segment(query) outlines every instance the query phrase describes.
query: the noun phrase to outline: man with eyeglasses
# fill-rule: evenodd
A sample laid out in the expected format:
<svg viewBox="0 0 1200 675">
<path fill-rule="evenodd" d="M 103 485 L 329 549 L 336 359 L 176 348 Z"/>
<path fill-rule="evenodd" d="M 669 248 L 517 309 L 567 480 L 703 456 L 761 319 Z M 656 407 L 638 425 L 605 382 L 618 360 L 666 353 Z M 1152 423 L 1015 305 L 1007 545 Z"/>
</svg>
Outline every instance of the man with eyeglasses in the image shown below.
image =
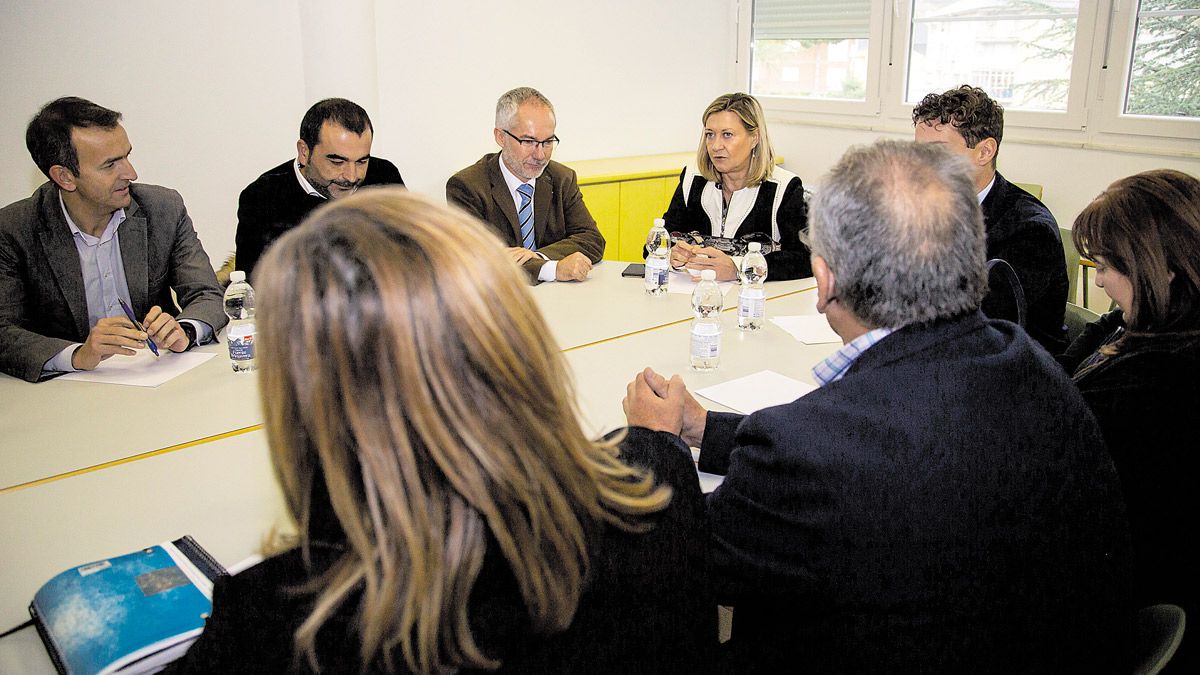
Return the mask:
<svg viewBox="0 0 1200 675">
<path fill-rule="evenodd" d="M 342 98 L 329 98 L 317 102 L 305 113 L 300 126 L 300 137 L 296 144 L 297 157 L 267 171 L 244 189 L 239 198 L 235 269 L 245 271 L 250 279 L 260 257 L 277 238 L 300 223 L 310 212 L 327 201 L 351 194 L 361 187 L 375 185 L 405 185 L 395 165 L 387 160 L 371 156 L 373 126 L 366 111 L 356 103 Z"/>
<path fill-rule="evenodd" d="M 583 201 L 574 171 L 550 159 L 559 139 L 555 136 L 556 120 L 553 104 L 534 88 L 520 87 L 504 93 L 497 102 L 494 138 L 502 151 L 488 154 L 450 178 L 446 186 L 448 202 L 462 208 L 488 224 L 507 245 L 512 259 L 526 270 L 534 283 L 546 281 L 583 281 L 604 253 L 605 241 Z"/>
</svg>

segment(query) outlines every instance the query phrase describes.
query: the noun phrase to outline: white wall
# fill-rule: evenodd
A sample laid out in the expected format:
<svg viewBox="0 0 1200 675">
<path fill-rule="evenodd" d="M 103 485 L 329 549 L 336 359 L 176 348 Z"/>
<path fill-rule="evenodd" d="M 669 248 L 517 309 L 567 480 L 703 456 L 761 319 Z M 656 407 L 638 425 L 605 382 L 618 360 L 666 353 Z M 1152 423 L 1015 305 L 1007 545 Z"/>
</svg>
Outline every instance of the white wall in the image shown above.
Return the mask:
<svg viewBox="0 0 1200 675">
<path fill-rule="evenodd" d="M 296 138 L 299 115 L 305 105 L 302 73 L 295 66 L 301 59 L 296 4 L 285 0 L 206 0 L 200 4 L 133 0 L 119 3 L 87 2 L 4 3 L 0 23 L 0 136 L 0 203 L 6 204 L 29 195 L 45 179 L 32 163 L 24 144 L 25 126 L 41 105 L 63 95 L 79 95 L 121 112 L 134 149 L 131 159 L 142 181 L 170 186 L 181 192 L 215 267 L 233 246 L 237 195 L 259 172 L 286 157 Z"/>
<path fill-rule="evenodd" d="M 497 148 L 492 136 L 495 100 L 505 91 L 521 84 L 536 87 L 551 99 L 558 113 L 557 133 L 563 140 L 554 157 L 562 161 L 683 151 L 695 147 L 701 126 L 698 117 L 707 103 L 732 85 L 735 31 L 733 5 L 729 0 L 614 0 L 600 3 L 532 0 L 517 5 L 478 0 L 447 3 L 377 3 L 381 111 L 392 125 L 378 130 L 378 153 L 398 162 L 407 182 L 420 191 L 443 193 L 446 177 Z"/>
<path fill-rule="evenodd" d="M 534 85 L 548 95 L 558 108 L 560 145 L 555 158 L 565 160 L 681 151 L 693 148 L 701 125 L 696 118 L 705 104 L 733 83 L 734 11 L 732 0 L 614 0 L 599 2 L 532 0 L 518 5 L 472 0 L 431 3 L 348 0 L 343 4 L 302 0 L 207 0 L 197 3 L 132 0 L 115 4 L 90 0 L 61 0 L 32 3 L 5 2 L 0 12 L 0 148 L 7 160 L 0 168 L 0 205 L 26 197 L 44 180 L 24 149 L 24 127 L 42 104 L 62 95 L 79 95 L 123 112 L 141 181 L 171 186 L 182 193 L 215 267 L 233 247 L 238 192 L 260 173 L 293 155 L 300 117 L 316 98 L 342 94 L 366 105 L 377 130 L 373 153 L 396 162 L 411 189 L 442 198 L 448 176 L 496 147 L 491 136 L 495 99 L 511 86 Z"/>
<path fill-rule="evenodd" d="M 1095 196 L 1116 179 L 1150 169 L 1171 168 L 1200 177 L 1200 160 L 1160 155 L 1088 149 L 1020 139 L 1019 131 L 1016 138 L 1006 138 L 1002 143 L 997 167 L 1009 180 L 1041 184 L 1044 188 L 1043 200 L 1062 227 L 1070 227 L 1075 217 Z M 785 157 L 785 166 L 816 187 L 824 175 L 850 145 L 869 143 L 881 138 L 912 139 L 912 132 L 850 129 L 782 122 L 777 120 L 772 122 L 770 129 L 775 150 Z"/>
</svg>

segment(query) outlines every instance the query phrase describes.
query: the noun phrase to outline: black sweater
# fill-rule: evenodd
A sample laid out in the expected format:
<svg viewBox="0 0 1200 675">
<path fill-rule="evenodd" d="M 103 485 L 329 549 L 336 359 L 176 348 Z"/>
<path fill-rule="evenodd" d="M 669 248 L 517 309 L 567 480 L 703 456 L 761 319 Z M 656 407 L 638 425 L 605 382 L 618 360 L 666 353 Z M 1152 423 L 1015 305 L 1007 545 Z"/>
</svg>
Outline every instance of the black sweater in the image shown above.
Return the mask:
<svg viewBox="0 0 1200 675">
<path fill-rule="evenodd" d="M 269 245 L 284 233 L 297 225 L 313 210 L 328 200 L 306 193 L 297 181 L 293 166 L 294 160 L 289 160 L 264 173 L 243 190 L 239 198 L 238 223 L 236 234 L 236 269 L 245 271 L 250 279 L 258 261 Z M 403 181 L 397 167 L 386 159 L 371 157 L 362 186 L 394 184 L 404 186 Z"/>
<path fill-rule="evenodd" d="M 1098 420 L 1121 481 L 1128 508 L 1133 551 L 1135 604 L 1145 606 L 1161 603 L 1180 604 L 1190 616 L 1198 616 L 1196 559 L 1186 542 L 1200 526 L 1200 503 L 1193 482 L 1200 465 L 1194 417 L 1200 408 L 1200 331 L 1154 335 L 1129 335 L 1118 354 L 1079 368 L 1098 348 L 1113 341 L 1114 331 L 1123 326 L 1122 313 L 1118 308 L 1088 326 L 1059 360 L 1066 366 Z M 1197 672 L 1197 646 L 1191 630 L 1170 665 L 1175 672 Z"/>
</svg>

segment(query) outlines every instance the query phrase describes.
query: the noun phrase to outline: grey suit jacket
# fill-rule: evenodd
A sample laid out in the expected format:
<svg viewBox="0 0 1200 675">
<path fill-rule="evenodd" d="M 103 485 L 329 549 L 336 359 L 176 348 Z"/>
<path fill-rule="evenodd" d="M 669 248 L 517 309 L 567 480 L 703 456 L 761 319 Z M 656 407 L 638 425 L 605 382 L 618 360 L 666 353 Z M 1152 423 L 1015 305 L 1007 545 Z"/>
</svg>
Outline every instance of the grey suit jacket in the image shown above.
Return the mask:
<svg viewBox="0 0 1200 675">
<path fill-rule="evenodd" d="M 34 382 L 40 378 L 43 364 L 70 344 L 84 341 L 89 333 L 87 302 L 79 256 L 61 208 L 56 185 L 47 181 L 32 196 L 0 209 L 0 371 Z M 174 316 L 202 321 L 219 330 L 228 321 L 223 311 L 223 296 L 208 258 L 197 237 L 180 195 L 172 189 L 146 184 L 132 184 L 131 203 L 119 231 L 119 242 L 132 308 L 138 317 L 144 316 L 154 304 Z M 176 292 L 181 312 L 172 298 L 172 289 Z"/>
<path fill-rule="evenodd" d="M 584 203 L 574 171 L 559 163 L 551 161 L 535 183 L 534 200 L 534 217 L 535 239 L 539 252 L 552 260 L 561 259 L 575 252 L 583 252 L 594 264 L 602 258 L 606 243 Z M 446 189 L 448 202 L 464 209 L 491 226 L 494 232 L 510 247 L 522 247 L 519 222 L 514 200 L 500 170 L 498 153 L 491 153 L 449 178 Z M 535 281 L 544 260 L 532 259 L 523 266 Z"/>
</svg>

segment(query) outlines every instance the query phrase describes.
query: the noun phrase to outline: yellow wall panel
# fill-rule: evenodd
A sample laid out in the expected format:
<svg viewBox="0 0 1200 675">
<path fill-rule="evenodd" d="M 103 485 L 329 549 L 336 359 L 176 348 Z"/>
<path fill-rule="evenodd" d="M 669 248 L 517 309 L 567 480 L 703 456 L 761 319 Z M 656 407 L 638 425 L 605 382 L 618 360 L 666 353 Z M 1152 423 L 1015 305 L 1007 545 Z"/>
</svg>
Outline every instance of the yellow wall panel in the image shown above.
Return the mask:
<svg viewBox="0 0 1200 675">
<path fill-rule="evenodd" d="M 599 230 L 606 240 L 604 259 L 618 259 L 621 211 L 620 206 L 620 183 L 605 183 L 604 184 L 582 185 L 580 187 L 584 202 L 592 216 L 596 221 Z"/>
<path fill-rule="evenodd" d="M 642 255 L 646 236 L 655 218 L 660 218 L 666 209 L 662 199 L 663 187 L 663 178 L 650 178 L 621 182 L 620 213 L 621 211 L 619 260 L 632 261 L 639 261 L 643 259 Z"/>
</svg>

